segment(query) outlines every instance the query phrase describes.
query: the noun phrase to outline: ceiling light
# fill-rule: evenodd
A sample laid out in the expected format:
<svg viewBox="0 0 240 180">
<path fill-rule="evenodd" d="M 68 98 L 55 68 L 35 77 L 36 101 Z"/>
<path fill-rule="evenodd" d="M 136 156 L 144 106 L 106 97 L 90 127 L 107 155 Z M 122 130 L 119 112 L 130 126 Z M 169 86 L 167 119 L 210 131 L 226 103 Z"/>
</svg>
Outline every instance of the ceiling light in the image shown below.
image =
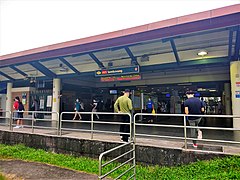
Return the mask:
<svg viewBox="0 0 240 180">
<path fill-rule="evenodd" d="M 197 54 L 198 56 L 202 56 L 202 57 L 208 54 L 209 53 L 205 50 L 200 50 Z"/>
<path fill-rule="evenodd" d="M 145 62 L 149 61 L 149 56 L 145 54 L 141 56 L 140 59 L 141 62 Z"/>
</svg>

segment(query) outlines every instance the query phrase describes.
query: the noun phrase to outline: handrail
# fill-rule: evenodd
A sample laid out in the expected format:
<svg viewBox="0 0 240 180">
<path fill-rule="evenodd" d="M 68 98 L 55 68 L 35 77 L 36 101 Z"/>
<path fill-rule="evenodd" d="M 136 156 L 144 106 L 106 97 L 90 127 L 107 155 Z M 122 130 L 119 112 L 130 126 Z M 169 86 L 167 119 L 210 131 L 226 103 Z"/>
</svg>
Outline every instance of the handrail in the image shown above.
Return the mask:
<svg viewBox="0 0 240 180">
<path fill-rule="evenodd" d="M 134 169 L 134 171 L 130 178 L 135 177 L 136 177 L 136 172 L 135 167 L 136 169 L 135 158 L 135 143 L 133 142 L 129 142 L 124 144 L 123 144 L 111 149 L 100 154 L 99 159 L 99 177 L 97 178 L 101 179 L 105 178 L 107 176 L 112 173 L 116 170 L 120 168 L 126 164 L 132 161 L 133 161 L 133 165 L 127 170 L 122 173 L 116 178 L 114 179 L 118 179 L 124 175 L 131 170 Z M 130 150 L 114 158 L 108 162 L 102 164 L 103 155 L 104 156 L 108 154 L 131 144 L 133 145 L 133 148 Z M 131 153 L 133 153 L 133 157 L 127 160 L 111 170 L 103 175 L 102 174 L 102 168 L 111 163 Z"/>
<path fill-rule="evenodd" d="M 0 119 L 8 119 L 8 123 L 0 123 L 1 124 L 7 126 L 9 126 L 9 129 L 12 130 L 12 112 L 11 111 L 1 110 L 0 109 L 0 113 L 5 113 L 6 116 L 4 117 L 5 116 L 0 116 Z"/>
<path fill-rule="evenodd" d="M 228 140 L 206 139 L 208 138 L 203 139 L 199 139 L 191 137 L 192 138 L 187 137 L 187 129 L 196 129 L 213 130 L 236 131 L 240 131 L 240 128 L 233 128 L 215 127 L 211 127 L 187 126 L 187 117 L 198 117 L 223 118 L 235 118 L 240 119 L 240 116 L 236 115 L 200 115 L 202 114 L 196 115 L 176 114 L 158 114 L 142 113 L 138 113 L 134 115 L 134 139 L 136 142 L 136 136 L 146 137 L 150 137 L 163 138 L 169 139 L 184 140 L 184 149 L 186 150 L 188 149 L 187 144 L 187 140 L 196 140 L 204 142 L 224 143 L 229 144 L 240 144 L 240 142 L 236 141 Z M 183 128 L 184 132 L 183 138 L 182 136 L 159 135 L 153 134 L 141 134 L 136 132 L 136 126 L 158 127 L 169 128 Z M 183 119 L 183 125 L 175 125 L 155 124 L 148 124 L 140 123 L 136 122 L 137 116 L 152 116 L 159 117 L 157 116 L 164 117 L 182 117 Z M 192 150 L 196 151 L 195 149 Z"/>
<path fill-rule="evenodd" d="M 24 125 L 24 127 L 30 127 L 32 129 L 32 133 L 34 133 L 35 128 L 46 129 L 57 130 L 57 135 L 59 130 L 58 124 L 59 120 L 59 113 L 54 111 L 53 112 L 51 111 L 13 111 L 12 118 L 13 120 L 13 117 L 14 113 L 20 113 L 27 114 L 25 113 L 30 114 L 31 112 L 31 116 L 28 117 L 18 118 L 17 119 L 26 121 L 31 121 L 31 125 Z M 57 122 L 55 129 L 54 127 L 39 126 L 35 126 L 34 123 L 35 121 L 52 122 Z M 52 116 L 55 114 L 56 116 L 53 120 L 53 116 L 51 119 L 46 119 L 36 118 L 35 119 L 34 114 L 48 114 Z M 12 126 L 15 125 L 12 121 Z M 13 126 L 12 129 L 13 131 Z M 14 118 L 16 119 L 15 117 Z"/>
<path fill-rule="evenodd" d="M 70 131 L 74 130 L 75 131 L 79 131 L 90 132 L 91 139 L 93 139 L 93 134 L 97 132 L 97 133 L 116 134 L 125 134 L 130 136 L 130 140 L 132 137 L 132 117 L 130 113 L 123 113 L 105 112 L 62 112 L 60 115 L 60 120 L 59 127 L 60 125 L 59 131 L 59 135 L 62 136 L 62 131 L 65 130 Z M 131 126 L 130 127 L 130 132 L 128 133 L 118 132 L 114 132 L 107 130 L 98 130 L 94 129 L 94 125 L 96 124 L 106 124 L 119 125 L 123 124 Z M 94 120 L 94 115 L 115 115 L 120 116 L 125 115 L 129 116 L 129 122 L 119 122 L 121 121 L 115 122 L 109 122 L 97 120 Z M 82 120 L 67 120 L 63 119 L 63 115 L 68 114 L 77 114 L 86 115 L 90 115 L 91 117 L 90 121 Z M 90 130 L 80 128 L 78 129 L 68 128 L 64 128 L 63 126 L 63 122 L 76 123 L 85 123 L 90 124 Z"/>
</svg>

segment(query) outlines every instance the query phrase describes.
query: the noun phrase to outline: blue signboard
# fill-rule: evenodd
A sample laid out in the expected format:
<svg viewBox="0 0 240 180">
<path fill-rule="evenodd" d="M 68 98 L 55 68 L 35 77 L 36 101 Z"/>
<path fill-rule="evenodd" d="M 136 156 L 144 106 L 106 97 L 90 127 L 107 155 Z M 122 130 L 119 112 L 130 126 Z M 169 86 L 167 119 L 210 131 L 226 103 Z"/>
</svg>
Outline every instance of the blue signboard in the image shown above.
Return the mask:
<svg viewBox="0 0 240 180">
<path fill-rule="evenodd" d="M 132 66 L 130 67 L 124 67 L 118 68 L 108 69 L 96 70 L 95 73 L 95 77 L 109 76 L 118 75 L 130 74 L 134 74 L 139 73 L 139 66 Z"/>
<path fill-rule="evenodd" d="M 240 98 L 240 91 L 235 91 L 235 96 L 236 98 Z"/>
</svg>

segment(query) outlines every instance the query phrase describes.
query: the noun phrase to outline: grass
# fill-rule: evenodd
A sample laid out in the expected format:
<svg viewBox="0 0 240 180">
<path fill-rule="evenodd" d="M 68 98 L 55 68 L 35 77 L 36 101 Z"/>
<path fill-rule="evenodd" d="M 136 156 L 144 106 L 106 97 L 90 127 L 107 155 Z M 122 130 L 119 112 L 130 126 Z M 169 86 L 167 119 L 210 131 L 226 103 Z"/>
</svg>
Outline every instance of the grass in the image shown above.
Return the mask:
<svg viewBox="0 0 240 180">
<path fill-rule="evenodd" d="M 0 172 L 0 180 L 6 180 L 6 179 Z"/>
<path fill-rule="evenodd" d="M 216 159 L 208 161 L 201 161 L 187 165 L 184 165 L 176 167 L 170 167 L 148 166 L 137 165 L 137 180 L 152 180 L 165 179 L 163 180 L 172 179 L 187 179 L 185 180 L 194 179 L 240 179 L 240 157 L 237 156 L 233 157 L 229 157 L 221 159 Z M 94 174 L 98 174 L 98 160 L 93 159 L 84 157 L 75 157 L 70 155 L 56 154 L 44 151 L 45 150 L 38 150 L 20 145 L 11 146 L 5 145 L 0 144 L 0 158 L 10 158 L 26 160 L 30 161 L 41 162 L 82 171 Z M 118 171 L 114 172 L 111 177 L 116 178 L 118 175 L 129 167 L 129 164 Z M 106 169 L 110 170 L 120 164 L 115 163 L 115 164 L 106 166 Z M 122 178 L 126 180 L 126 177 Z"/>
</svg>

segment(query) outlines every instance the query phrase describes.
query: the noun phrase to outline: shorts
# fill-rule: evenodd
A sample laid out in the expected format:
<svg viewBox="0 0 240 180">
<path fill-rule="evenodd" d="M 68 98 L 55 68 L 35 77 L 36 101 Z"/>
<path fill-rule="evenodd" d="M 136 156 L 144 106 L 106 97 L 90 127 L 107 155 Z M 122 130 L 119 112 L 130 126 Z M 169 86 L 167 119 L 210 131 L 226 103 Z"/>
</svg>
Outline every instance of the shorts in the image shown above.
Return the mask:
<svg viewBox="0 0 240 180">
<path fill-rule="evenodd" d="M 23 113 L 22 112 L 18 112 L 18 118 L 23 118 Z"/>
</svg>

